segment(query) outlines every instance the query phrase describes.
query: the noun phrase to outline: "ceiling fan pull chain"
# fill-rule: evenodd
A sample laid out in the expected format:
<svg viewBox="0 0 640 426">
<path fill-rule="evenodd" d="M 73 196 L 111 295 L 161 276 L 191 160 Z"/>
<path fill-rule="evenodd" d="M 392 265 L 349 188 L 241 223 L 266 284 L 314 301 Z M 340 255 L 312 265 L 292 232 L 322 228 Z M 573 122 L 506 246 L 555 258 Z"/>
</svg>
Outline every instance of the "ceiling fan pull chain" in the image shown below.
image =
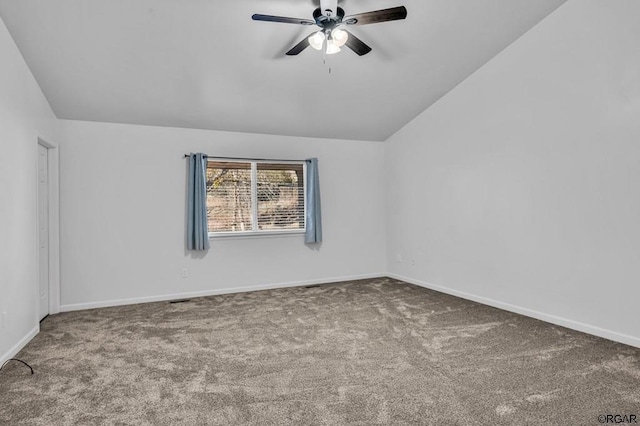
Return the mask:
<svg viewBox="0 0 640 426">
<path fill-rule="evenodd" d="M 323 65 L 327 65 L 328 67 L 328 73 L 331 74 L 331 66 L 328 65 L 326 61 L 326 52 L 323 48 Z"/>
</svg>

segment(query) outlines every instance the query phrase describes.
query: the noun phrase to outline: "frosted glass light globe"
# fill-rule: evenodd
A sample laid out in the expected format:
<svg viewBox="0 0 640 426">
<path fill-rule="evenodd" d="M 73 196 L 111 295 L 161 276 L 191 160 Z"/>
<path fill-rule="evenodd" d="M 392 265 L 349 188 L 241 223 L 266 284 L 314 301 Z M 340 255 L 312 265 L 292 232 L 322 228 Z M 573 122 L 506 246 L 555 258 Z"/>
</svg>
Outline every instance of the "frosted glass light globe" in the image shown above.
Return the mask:
<svg viewBox="0 0 640 426">
<path fill-rule="evenodd" d="M 346 42 L 348 38 L 348 34 L 346 31 L 336 28 L 331 33 L 331 35 L 335 45 L 339 47 L 343 46 Z"/>
<path fill-rule="evenodd" d="M 334 40 L 330 39 L 327 40 L 326 54 L 328 55 L 337 53 L 341 51 L 340 47 L 339 46 L 335 44 Z"/>
<path fill-rule="evenodd" d="M 321 50 L 322 48 L 325 37 L 324 33 L 320 31 L 312 35 L 308 38 L 308 41 L 311 47 L 317 50 Z"/>
</svg>

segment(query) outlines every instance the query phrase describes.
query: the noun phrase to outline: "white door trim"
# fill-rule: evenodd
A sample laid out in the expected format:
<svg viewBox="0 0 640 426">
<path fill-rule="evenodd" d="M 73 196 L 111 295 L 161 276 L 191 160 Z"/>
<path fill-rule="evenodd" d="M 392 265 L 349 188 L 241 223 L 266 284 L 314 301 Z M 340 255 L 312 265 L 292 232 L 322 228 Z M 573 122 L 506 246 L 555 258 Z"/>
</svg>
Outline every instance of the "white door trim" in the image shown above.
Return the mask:
<svg viewBox="0 0 640 426">
<path fill-rule="evenodd" d="M 59 150 L 58 146 L 38 136 L 37 143 L 48 149 L 49 205 L 49 293 L 49 314 L 55 314 L 60 312 L 60 244 L 59 215 Z M 40 293 L 36 291 L 38 302 Z M 39 250 L 36 250 L 36 256 L 39 256 Z M 39 259 L 36 259 L 36 265 L 39 265 Z M 37 196 L 37 187 L 36 189 L 36 198 Z"/>
</svg>

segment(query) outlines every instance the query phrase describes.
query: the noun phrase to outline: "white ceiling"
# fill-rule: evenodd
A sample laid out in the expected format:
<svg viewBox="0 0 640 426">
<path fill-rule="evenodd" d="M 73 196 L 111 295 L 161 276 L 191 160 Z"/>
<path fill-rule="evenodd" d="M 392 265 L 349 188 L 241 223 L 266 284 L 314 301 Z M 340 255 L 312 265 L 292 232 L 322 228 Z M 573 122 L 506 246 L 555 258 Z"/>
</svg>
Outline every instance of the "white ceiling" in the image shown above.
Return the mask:
<svg viewBox="0 0 640 426">
<path fill-rule="evenodd" d="M 309 18 L 319 1 L 301 0 L 0 0 L 0 14 L 45 94 L 58 118 L 301 136 L 384 141 L 564 2 L 565 0 L 349 0 L 339 1 L 347 15 L 402 5 L 408 9 L 407 20 L 353 27 L 351 31 L 374 49 L 362 58 L 347 49 L 322 61 L 322 53 L 310 48 L 291 58 L 283 54 L 316 27 L 252 21 L 252 13 Z"/>
</svg>

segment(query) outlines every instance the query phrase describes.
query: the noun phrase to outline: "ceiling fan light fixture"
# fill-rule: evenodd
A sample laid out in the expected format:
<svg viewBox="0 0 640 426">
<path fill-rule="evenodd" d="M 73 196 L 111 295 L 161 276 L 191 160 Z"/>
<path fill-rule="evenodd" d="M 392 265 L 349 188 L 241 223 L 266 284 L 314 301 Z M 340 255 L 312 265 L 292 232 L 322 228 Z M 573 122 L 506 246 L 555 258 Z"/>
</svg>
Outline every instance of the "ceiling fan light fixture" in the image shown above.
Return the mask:
<svg viewBox="0 0 640 426">
<path fill-rule="evenodd" d="M 348 32 L 337 28 L 332 30 L 331 34 L 331 38 L 332 38 L 335 45 L 339 47 L 343 46 L 346 42 L 348 38 Z"/>
<path fill-rule="evenodd" d="M 323 45 L 325 37 L 324 33 L 321 31 L 319 31 L 309 37 L 308 39 L 309 45 L 313 48 L 317 50 L 322 50 Z"/>
</svg>

